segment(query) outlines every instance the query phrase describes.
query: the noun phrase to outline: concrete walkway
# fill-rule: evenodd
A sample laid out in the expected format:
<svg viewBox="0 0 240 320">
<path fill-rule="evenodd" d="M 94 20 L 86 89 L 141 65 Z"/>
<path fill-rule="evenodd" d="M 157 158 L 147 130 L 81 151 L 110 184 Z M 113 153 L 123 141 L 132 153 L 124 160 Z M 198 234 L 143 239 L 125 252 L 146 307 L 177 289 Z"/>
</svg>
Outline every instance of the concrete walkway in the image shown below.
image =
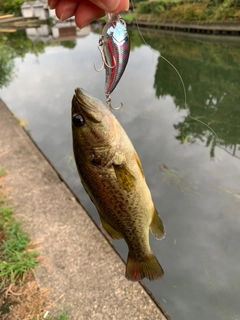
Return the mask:
<svg viewBox="0 0 240 320">
<path fill-rule="evenodd" d="M 53 311 L 66 306 L 69 312 L 69 319 L 80 320 L 115 320 L 141 320 L 163 320 L 168 319 L 155 304 L 140 284 L 127 281 L 124 276 L 125 267 L 122 261 L 63 182 L 45 158 L 40 152 L 25 132 L 19 125 L 2 101 L 0 99 L 0 166 L 8 171 L 4 187 L 9 189 L 10 196 L 18 218 L 23 218 L 25 227 L 32 237 L 40 242 L 41 253 L 45 258 L 48 266 L 39 268 L 36 273 L 37 278 L 40 286 L 52 288 L 52 300 L 56 301 Z M 159 282 L 159 291 L 162 286 Z"/>
</svg>

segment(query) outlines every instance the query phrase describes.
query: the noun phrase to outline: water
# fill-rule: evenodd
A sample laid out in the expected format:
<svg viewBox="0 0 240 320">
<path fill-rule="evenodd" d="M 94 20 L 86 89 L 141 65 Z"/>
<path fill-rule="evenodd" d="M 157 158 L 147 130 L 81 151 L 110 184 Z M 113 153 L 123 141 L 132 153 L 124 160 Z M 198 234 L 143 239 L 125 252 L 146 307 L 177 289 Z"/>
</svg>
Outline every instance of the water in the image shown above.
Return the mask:
<svg viewBox="0 0 240 320">
<path fill-rule="evenodd" d="M 239 298 L 240 294 L 240 247 L 240 186 L 240 120 L 239 96 L 240 86 L 239 70 L 240 60 L 240 41 L 226 42 L 191 39 L 151 32 L 143 34 L 147 41 L 155 50 L 160 50 L 162 55 L 169 59 L 180 72 L 186 85 L 189 109 L 185 109 L 183 92 L 181 82 L 173 69 L 147 46 L 143 44 L 137 31 L 131 30 L 132 50 L 128 66 L 122 79 L 112 97 L 112 103 L 117 106 L 121 100 L 125 106 L 115 114 L 129 135 L 140 157 L 155 204 L 165 224 L 167 235 L 164 240 L 158 241 L 151 235 L 151 246 L 165 270 L 164 280 L 154 282 L 144 281 L 154 295 L 174 320 L 198 320 L 202 319 L 221 320 L 240 320 Z M 95 209 L 82 187 L 76 171 L 72 153 L 70 108 L 72 95 L 76 87 L 80 86 L 104 101 L 104 72 L 97 73 L 93 67 L 93 60 L 99 66 L 101 62 L 97 48 L 98 36 L 85 28 L 85 36 L 68 42 L 34 43 L 25 37 L 25 32 L 6 34 L 0 38 L 0 43 L 12 47 L 12 52 L 8 47 L 7 54 L 10 62 L 3 58 L 6 74 L 0 78 L 0 96 L 17 117 L 27 121 L 26 127 L 34 140 L 77 195 L 85 207 L 99 224 L 99 219 Z M 218 135 L 218 141 L 212 132 L 206 127 L 188 117 L 189 113 L 212 127 Z M 126 246 L 122 240 L 113 242 L 122 256 L 126 258 Z M 8 87 L 2 86 L 8 82 Z"/>
</svg>

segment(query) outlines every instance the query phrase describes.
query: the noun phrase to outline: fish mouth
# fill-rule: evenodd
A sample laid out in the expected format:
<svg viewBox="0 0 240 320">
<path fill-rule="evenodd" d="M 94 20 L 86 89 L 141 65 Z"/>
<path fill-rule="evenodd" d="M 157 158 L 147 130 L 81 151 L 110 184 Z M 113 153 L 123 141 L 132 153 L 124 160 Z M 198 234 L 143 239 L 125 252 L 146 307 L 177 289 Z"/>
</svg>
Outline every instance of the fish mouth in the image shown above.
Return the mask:
<svg viewBox="0 0 240 320">
<path fill-rule="evenodd" d="M 100 100 L 99 100 L 88 93 L 83 89 L 81 88 L 77 88 L 76 90 L 75 88 L 75 93 L 72 100 L 72 115 L 76 114 L 80 114 L 85 116 L 91 121 L 95 123 L 100 123 L 107 109 Z"/>
</svg>

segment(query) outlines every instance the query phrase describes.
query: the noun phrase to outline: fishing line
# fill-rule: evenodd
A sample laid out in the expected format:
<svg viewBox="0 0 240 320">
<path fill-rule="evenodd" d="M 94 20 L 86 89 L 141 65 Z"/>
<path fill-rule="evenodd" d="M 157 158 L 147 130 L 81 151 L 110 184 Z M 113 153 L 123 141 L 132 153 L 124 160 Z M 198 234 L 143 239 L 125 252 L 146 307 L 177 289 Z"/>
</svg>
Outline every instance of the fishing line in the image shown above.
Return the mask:
<svg viewBox="0 0 240 320">
<path fill-rule="evenodd" d="M 149 47 L 151 51 L 152 51 L 169 64 L 174 70 L 177 74 L 181 82 L 184 94 L 184 105 L 186 110 L 188 109 L 187 102 L 187 95 L 185 85 L 182 77 L 180 73 L 177 69 L 168 59 L 161 55 L 161 53 L 154 49 L 148 44 L 143 36 L 139 26 L 137 18 L 135 12 L 135 7 L 133 1 L 134 0 L 130 0 L 131 3 L 133 8 L 133 11 L 135 15 L 135 17 L 134 17 L 136 22 L 137 28 L 141 38 L 145 45 Z M 209 125 L 202 121 L 190 115 L 190 109 L 189 112 L 188 117 L 200 123 L 205 126 L 214 134 L 217 139 L 217 143 L 218 145 L 219 138 L 217 134 Z"/>
</svg>

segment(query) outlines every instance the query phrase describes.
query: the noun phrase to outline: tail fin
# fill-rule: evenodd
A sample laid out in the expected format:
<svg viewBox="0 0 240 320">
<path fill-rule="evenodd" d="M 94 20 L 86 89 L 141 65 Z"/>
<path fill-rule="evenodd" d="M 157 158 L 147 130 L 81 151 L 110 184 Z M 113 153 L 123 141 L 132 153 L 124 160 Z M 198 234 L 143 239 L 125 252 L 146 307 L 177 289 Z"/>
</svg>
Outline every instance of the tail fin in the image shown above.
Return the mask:
<svg viewBox="0 0 240 320">
<path fill-rule="evenodd" d="M 157 259 L 153 254 L 153 253 L 150 254 L 147 260 L 141 261 L 137 261 L 130 257 L 130 253 L 129 253 L 127 261 L 126 271 L 125 275 L 128 280 L 134 281 L 138 281 L 144 279 L 142 278 L 147 278 L 152 281 L 160 278 L 164 276 L 164 272 L 160 264 Z"/>
</svg>

